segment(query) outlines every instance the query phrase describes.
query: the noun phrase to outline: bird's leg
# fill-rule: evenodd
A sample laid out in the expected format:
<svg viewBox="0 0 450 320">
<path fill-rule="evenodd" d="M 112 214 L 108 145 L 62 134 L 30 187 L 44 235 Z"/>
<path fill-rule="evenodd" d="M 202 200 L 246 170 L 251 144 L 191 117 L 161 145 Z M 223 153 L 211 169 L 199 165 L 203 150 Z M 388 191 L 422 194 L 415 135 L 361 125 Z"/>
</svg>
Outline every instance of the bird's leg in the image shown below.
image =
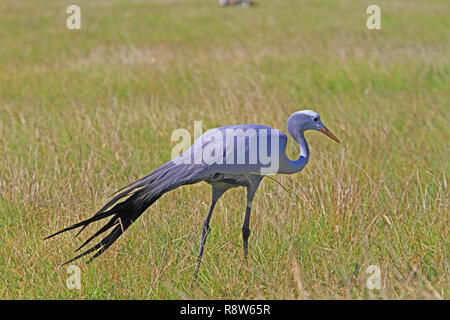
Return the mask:
<svg viewBox="0 0 450 320">
<path fill-rule="evenodd" d="M 256 177 L 255 179 L 250 181 L 250 183 L 247 187 L 247 203 L 246 210 L 242 227 L 243 246 L 245 261 L 247 261 L 248 251 L 248 239 L 250 234 L 250 230 L 249 225 L 250 221 L 251 207 L 253 199 L 262 177 Z"/>
<path fill-rule="evenodd" d="M 211 205 L 206 218 L 202 225 L 202 227 L 200 243 L 199 251 L 196 264 L 194 276 L 194 281 L 198 278 L 198 273 L 202 258 L 204 249 L 204 246 L 208 235 L 210 231 L 210 227 L 209 224 L 214 208 L 216 202 L 214 200 L 211 204 Z"/>
<path fill-rule="evenodd" d="M 249 225 L 250 219 L 251 207 L 251 203 L 247 203 L 246 212 L 245 211 L 244 221 L 242 227 L 243 247 L 245 260 L 247 261 L 248 251 L 248 240 L 250 233 Z"/>
<path fill-rule="evenodd" d="M 208 235 L 210 231 L 210 227 L 209 225 L 210 221 L 215 205 L 218 200 L 223 194 L 227 189 L 220 189 L 213 186 L 212 193 L 212 202 L 208 212 L 207 216 L 202 225 L 202 229 L 198 256 L 194 274 L 194 282 L 196 281 L 198 277 L 198 273 L 202 258 L 204 249 L 204 246 Z M 193 283 L 191 286 L 192 287 Z"/>
</svg>

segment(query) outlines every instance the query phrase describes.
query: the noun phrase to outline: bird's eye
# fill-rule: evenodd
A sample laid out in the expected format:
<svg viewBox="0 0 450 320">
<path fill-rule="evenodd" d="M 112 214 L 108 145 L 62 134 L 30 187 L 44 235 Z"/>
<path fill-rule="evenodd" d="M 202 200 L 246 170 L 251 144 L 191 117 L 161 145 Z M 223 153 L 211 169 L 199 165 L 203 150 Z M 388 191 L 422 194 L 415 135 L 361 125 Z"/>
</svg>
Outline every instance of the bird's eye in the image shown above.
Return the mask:
<svg viewBox="0 0 450 320">
<path fill-rule="evenodd" d="M 318 117 L 316 117 L 312 120 L 315 122 L 317 122 L 319 120 Z"/>
</svg>

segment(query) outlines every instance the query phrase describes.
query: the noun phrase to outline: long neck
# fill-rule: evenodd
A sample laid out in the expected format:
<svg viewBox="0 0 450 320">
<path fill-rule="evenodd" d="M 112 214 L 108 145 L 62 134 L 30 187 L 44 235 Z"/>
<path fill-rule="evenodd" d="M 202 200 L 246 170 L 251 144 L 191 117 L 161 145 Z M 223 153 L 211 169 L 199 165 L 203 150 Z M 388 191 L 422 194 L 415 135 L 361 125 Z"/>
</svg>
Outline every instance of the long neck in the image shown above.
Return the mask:
<svg viewBox="0 0 450 320">
<path fill-rule="evenodd" d="M 304 136 L 304 131 L 300 130 L 300 131 L 292 131 L 288 129 L 290 134 L 298 144 L 300 149 L 300 154 L 297 160 L 290 160 L 286 155 L 286 163 L 285 167 L 283 171 L 286 173 L 293 173 L 301 171 L 307 163 L 309 156 L 309 150 L 307 142 Z"/>
<path fill-rule="evenodd" d="M 304 132 L 302 130 L 295 139 L 299 146 L 300 150 L 300 154 L 299 159 L 303 157 L 303 159 L 304 157 L 307 161 L 309 157 L 309 148 L 306 140 L 304 136 Z"/>
</svg>

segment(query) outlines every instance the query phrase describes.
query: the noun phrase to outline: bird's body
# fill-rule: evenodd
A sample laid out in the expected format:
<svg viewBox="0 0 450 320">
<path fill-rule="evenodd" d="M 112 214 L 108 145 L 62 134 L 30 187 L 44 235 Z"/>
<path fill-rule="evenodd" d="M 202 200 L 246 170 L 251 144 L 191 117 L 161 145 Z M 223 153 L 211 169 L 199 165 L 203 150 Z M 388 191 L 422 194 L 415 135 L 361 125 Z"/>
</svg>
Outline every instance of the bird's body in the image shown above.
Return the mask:
<svg viewBox="0 0 450 320">
<path fill-rule="evenodd" d="M 111 232 L 95 246 L 72 259 L 68 263 L 96 251 L 91 260 L 103 253 L 143 212 L 164 194 L 183 185 L 193 184 L 204 181 L 212 185 L 212 203 L 202 227 L 202 234 L 195 276 L 196 278 L 200 263 L 206 238 L 210 230 L 209 223 L 215 205 L 219 198 L 230 188 L 241 186 L 247 188 L 247 207 L 242 228 L 245 257 L 247 257 L 251 204 L 255 193 L 264 176 L 270 174 L 290 174 L 301 171 L 309 159 L 309 150 L 303 133 L 307 130 L 318 130 L 338 141 L 323 125 L 318 114 L 312 111 L 305 110 L 294 113 L 288 120 L 287 127 L 289 133 L 299 145 L 300 154 L 297 160 L 290 160 L 285 154 L 288 138 L 283 132 L 267 126 L 254 124 L 225 126 L 210 130 L 200 137 L 187 151 L 163 165 L 146 176 L 116 192 L 115 196 L 91 218 L 64 229 L 48 237 L 52 237 L 62 232 L 82 227 L 81 231 L 92 222 L 111 217 L 107 223 L 76 250 L 79 250 L 96 237 L 112 228 Z"/>
</svg>

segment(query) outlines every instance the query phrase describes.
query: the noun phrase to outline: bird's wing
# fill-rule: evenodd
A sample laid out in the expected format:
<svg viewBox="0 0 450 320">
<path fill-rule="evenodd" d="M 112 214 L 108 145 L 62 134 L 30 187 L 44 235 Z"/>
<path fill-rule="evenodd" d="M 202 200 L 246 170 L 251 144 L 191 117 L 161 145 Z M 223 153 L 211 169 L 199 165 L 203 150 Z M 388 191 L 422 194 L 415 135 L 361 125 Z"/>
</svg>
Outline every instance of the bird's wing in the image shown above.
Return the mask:
<svg viewBox="0 0 450 320">
<path fill-rule="evenodd" d="M 287 137 L 284 133 L 280 131 L 267 126 L 259 125 L 234 125 L 213 129 L 207 132 L 203 135 L 192 145 L 190 149 L 177 159 L 186 163 L 202 164 L 204 172 L 214 172 L 236 174 L 260 174 L 264 175 L 278 172 L 280 159 L 286 149 Z"/>
</svg>

